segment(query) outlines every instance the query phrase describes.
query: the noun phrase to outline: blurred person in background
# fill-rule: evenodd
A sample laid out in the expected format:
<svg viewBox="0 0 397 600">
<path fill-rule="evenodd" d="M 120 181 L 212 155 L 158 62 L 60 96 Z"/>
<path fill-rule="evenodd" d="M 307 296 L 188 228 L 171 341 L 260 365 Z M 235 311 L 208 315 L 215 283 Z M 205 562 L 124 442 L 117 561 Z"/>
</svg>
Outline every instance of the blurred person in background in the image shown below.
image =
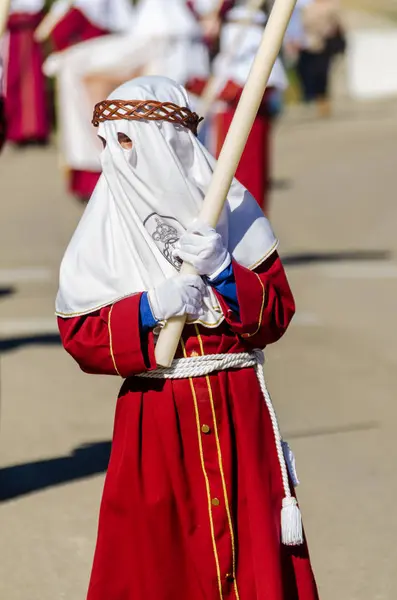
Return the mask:
<svg viewBox="0 0 397 600">
<path fill-rule="evenodd" d="M 217 102 L 212 111 L 210 130 L 206 144 L 217 158 L 221 150 L 262 38 L 267 19 L 266 10 L 252 10 L 247 2 L 242 3 L 238 2 L 236 6 L 227 12 L 220 34 L 220 51 L 213 63 L 213 75 L 218 89 Z M 267 215 L 269 210 L 268 195 L 271 161 L 271 134 L 273 121 L 281 109 L 281 97 L 288 84 L 287 78 L 281 60 L 278 58 L 270 77 L 268 86 L 250 134 L 235 176 L 252 194 Z M 189 90 L 197 94 L 203 93 L 207 82 L 191 81 L 188 86 Z"/>
<path fill-rule="evenodd" d="M 19 146 L 47 143 L 50 131 L 50 113 L 47 95 L 45 78 L 42 71 L 43 55 L 41 45 L 34 39 L 34 31 L 44 17 L 44 0 L 12 0 L 7 25 L 7 34 L 5 44 L 5 107 L 7 122 L 7 140 Z"/>
<path fill-rule="evenodd" d="M 53 26 L 49 31 L 36 32 L 41 39 L 48 38 L 57 52 L 49 56 L 44 65 L 44 71 L 49 76 L 55 76 L 57 80 L 57 107 L 62 161 L 67 171 L 68 191 L 82 201 L 86 201 L 92 194 L 101 173 L 99 155 L 101 148 L 97 138 L 93 133 L 90 121 L 92 105 L 103 97 L 101 88 L 95 94 L 94 85 L 90 91 L 84 81 L 85 72 L 90 63 L 85 63 L 85 57 L 90 53 L 89 39 L 97 42 L 98 38 L 110 37 L 110 32 L 118 33 L 132 28 L 134 17 L 134 8 L 129 0 L 76 0 L 72 3 L 59 0 L 53 6 L 52 12 Z M 93 53 L 101 50 L 94 46 Z"/>
<path fill-rule="evenodd" d="M 316 102 L 319 117 L 327 117 L 331 114 L 330 91 L 330 78 L 331 68 L 335 57 L 345 51 L 346 44 L 341 15 L 341 11 L 338 0 L 299 0 L 294 15 L 289 31 L 289 41 L 292 51 L 296 51 L 298 55 L 297 66 L 297 71 L 302 89 L 303 98 L 306 103 Z"/>
<path fill-rule="evenodd" d="M 221 26 L 224 19 L 227 13 L 235 4 L 237 0 L 187 0 L 187 5 L 193 13 L 200 24 L 203 32 L 204 40 L 208 46 L 212 59 L 219 51 L 219 41 Z"/>
<path fill-rule="evenodd" d="M 136 9 L 128 19 L 124 18 L 125 31 L 79 44 L 67 51 L 52 55 L 47 61 L 45 67 L 47 75 L 57 76 L 58 84 L 62 152 L 69 168 L 92 173 L 95 178 L 91 183 L 95 186 L 100 174 L 100 157 L 101 147 L 91 125 L 91 106 L 103 98 L 122 81 L 141 75 L 162 74 L 183 84 L 193 76 L 208 77 L 209 69 L 208 51 L 203 43 L 200 28 L 183 0 L 140 0 Z M 88 200 L 89 194 L 75 188 L 71 191 Z M 116 5 L 116 0 L 112 0 L 112 8 Z"/>
</svg>

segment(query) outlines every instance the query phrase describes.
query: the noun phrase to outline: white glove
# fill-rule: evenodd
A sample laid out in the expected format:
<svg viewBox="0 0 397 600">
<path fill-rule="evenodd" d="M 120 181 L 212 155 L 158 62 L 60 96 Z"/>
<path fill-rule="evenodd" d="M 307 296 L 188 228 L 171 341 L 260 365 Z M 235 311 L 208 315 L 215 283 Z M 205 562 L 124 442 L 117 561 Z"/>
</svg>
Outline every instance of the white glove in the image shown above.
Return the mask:
<svg viewBox="0 0 397 600">
<path fill-rule="evenodd" d="M 175 247 L 173 254 L 194 267 L 200 275 L 204 275 L 214 279 L 230 264 L 231 260 L 230 254 L 224 245 L 221 236 L 215 230 L 206 224 L 196 221 L 192 225 L 181 237 Z"/>
<path fill-rule="evenodd" d="M 206 287 L 200 276 L 192 275 L 180 275 L 166 280 L 148 292 L 148 298 L 154 318 L 159 321 L 163 321 L 175 316 L 189 315 L 198 316 L 204 312 L 203 305 L 203 297 L 206 292 Z"/>
</svg>

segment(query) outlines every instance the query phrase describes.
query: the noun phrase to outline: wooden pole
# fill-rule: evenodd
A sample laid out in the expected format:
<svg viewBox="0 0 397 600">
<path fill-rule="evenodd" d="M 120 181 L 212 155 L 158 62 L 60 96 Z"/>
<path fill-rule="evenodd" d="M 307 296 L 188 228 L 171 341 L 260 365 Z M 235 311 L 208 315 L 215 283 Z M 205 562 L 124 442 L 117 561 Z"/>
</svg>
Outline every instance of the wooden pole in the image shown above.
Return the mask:
<svg viewBox="0 0 397 600">
<path fill-rule="evenodd" d="M 4 33 L 6 29 L 9 13 L 11 0 L 0 0 L 0 35 L 1 37 Z"/>
<path fill-rule="evenodd" d="M 46 14 L 36 29 L 34 35 L 36 42 L 43 42 L 47 40 L 56 26 L 61 20 L 65 15 L 69 9 L 73 6 L 73 0 L 69 0 L 65 5 L 63 10 L 57 10 L 53 8 Z"/>
<path fill-rule="evenodd" d="M 214 228 L 217 224 L 220 216 L 247 140 L 261 103 L 274 64 L 280 51 L 287 27 L 297 0 L 276 0 L 265 29 L 261 43 L 242 94 L 222 149 L 200 213 L 200 219 Z M 156 347 L 156 361 L 159 366 L 170 366 L 174 357 L 186 321 L 185 317 L 170 319 L 160 334 Z M 183 265 L 181 273 L 194 272 L 191 266 Z"/>
</svg>

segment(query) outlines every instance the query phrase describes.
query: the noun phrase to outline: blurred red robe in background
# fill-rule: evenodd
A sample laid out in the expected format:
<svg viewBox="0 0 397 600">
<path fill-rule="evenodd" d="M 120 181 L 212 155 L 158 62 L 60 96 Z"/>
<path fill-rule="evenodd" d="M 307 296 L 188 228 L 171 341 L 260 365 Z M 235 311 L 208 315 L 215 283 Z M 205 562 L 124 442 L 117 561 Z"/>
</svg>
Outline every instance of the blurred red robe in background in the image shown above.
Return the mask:
<svg viewBox="0 0 397 600">
<path fill-rule="evenodd" d="M 9 35 L 7 52 L 5 94 L 5 108 L 7 123 L 7 140 L 18 145 L 33 143 L 43 144 L 47 142 L 50 131 L 50 114 L 46 89 L 46 82 L 42 70 L 43 56 L 41 46 L 34 40 L 34 32 L 43 17 L 44 0 L 14 0 L 11 4 L 11 9 L 7 25 L 7 30 Z"/>
<path fill-rule="evenodd" d="M 251 67 L 261 41 L 267 17 L 263 11 L 248 12 L 244 6 L 228 7 L 224 15 L 225 19 L 220 32 L 220 51 L 213 64 L 213 75 L 218 84 L 219 91 L 214 105 L 209 116 L 210 133 L 205 143 L 217 159 L 218 158 L 233 118 Z M 263 210 L 266 215 L 269 211 L 269 188 L 271 164 L 271 136 L 275 105 L 274 98 L 287 87 L 287 79 L 279 58 L 271 75 L 267 89 L 256 117 L 236 172 L 236 178 L 249 190 Z M 199 96 L 203 93 L 207 82 L 192 79 L 187 87 L 191 93 Z"/>
<path fill-rule="evenodd" d="M 272 120 L 270 115 L 268 101 L 273 91 L 270 87 L 265 94 L 258 112 L 236 171 L 236 177 L 249 191 L 257 201 L 266 214 L 268 210 L 268 195 L 271 152 L 270 144 L 271 138 Z M 229 80 L 218 95 L 219 107 L 210 118 L 212 131 L 210 137 L 209 148 L 216 158 L 218 158 L 236 110 L 243 89 L 233 81 Z M 200 96 L 207 82 L 196 80 L 192 80 L 187 87 L 189 92 Z"/>
<path fill-rule="evenodd" d="M 73 6 L 73 4 L 57 23 L 53 29 L 50 36 L 50 41 L 52 46 L 55 51 L 60 51 L 65 50 L 79 43 L 111 33 L 105 26 L 94 22 L 83 9 L 82 6 Z M 72 168 L 68 170 L 68 191 L 75 196 L 83 200 L 87 200 L 92 194 L 100 176 L 100 171 L 92 171 Z M 95 4 L 95 0 L 91 1 Z"/>
</svg>

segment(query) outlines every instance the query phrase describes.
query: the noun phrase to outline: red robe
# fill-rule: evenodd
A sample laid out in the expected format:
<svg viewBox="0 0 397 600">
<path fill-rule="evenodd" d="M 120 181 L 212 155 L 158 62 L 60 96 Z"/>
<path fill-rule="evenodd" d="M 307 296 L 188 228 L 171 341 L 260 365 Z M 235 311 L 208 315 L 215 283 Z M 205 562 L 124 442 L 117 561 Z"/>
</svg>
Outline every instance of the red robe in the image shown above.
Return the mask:
<svg viewBox="0 0 397 600">
<path fill-rule="evenodd" d="M 270 175 L 270 155 L 271 121 L 268 110 L 267 101 L 269 90 L 267 90 L 256 117 L 236 172 L 236 178 L 249 190 L 263 210 L 268 215 L 268 191 Z M 224 108 L 216 113 L 215 120 L 215 125 L 217 145 L 216 150 L 216 158 L 218 158 L 235 113 L 236 108 L 243 89 L 234 83 L 229 81 L 220 95 L 219 99 L 225 102 Z"/>
<path fill-rule="evenodd" d="M 81 42 L 108 34 L 110 32 L 94 24 L 77 8 L 71 8 L 57 24 L 52 31 L 50 39 L 54 50 L 61 51 Z M 88 200 L 92 194 L 100 176 L 100 172 L 83 170 L 70 169 L 68 179 L 68 188 L 70 193 L 84 200 Z"/>
<path fill-rule="evenodd" d="M 42 69 L 43 57 L 41 47 L 34 39 L 34 32 L 43 17 L 43 13 L 30 14 L 20 13 L 15 13 L 10 15 L 8 22 L 9 40 L 8 60 L 6 82 L 5 106 L 7 123 L 7 139 L 14 143 L 21 144 L 33 142 L 43 143 L 47 141 L 50 131 L 50 113 L 47 99 L 46 84 Z"/>
<path fill-rule="evenodd" d="M 103 494 L 96 551 L 87 600 L 317 600 L 318 596 L 306 545 L 287 548 L 280 543 L 280 509 L 284 494 L 270 419 L 253 369 L 223 371 L 206 377 L 182 380 L 148 380 L 132 376 L 155 367 L 153 334 L 142 342 L 139 332 L 139 293 L 84 317 L 59 320 L 63 344 L 86 373 L 118 374 L 125 379 L 117 403 L 112 451 Z M 234 263 L 240 314 L 239 321 L 219 296 L 226 320 L 215 329 L 186 325 L 178 356 L 241 352 L 270 344 L 283 335 L 294 313 L 294 302 L 280 259 L 275 254 L 254 273 Z"/>
<path fill-rule="evenodd" d="M 236 177 L 251 193 L 266 214 L 268 213 L 268 191 L 270 175 L 270 163 L 271 120 L 268 109 L 268 94 L 272 93 L 270 87 L 265 94 L 252 128 L 236 171 Z M 242 88 L 229 80 L 217 99 L 223 101 L 223 108 L 216 112 L 212 124 L 215 130 L 214 134 L 215 144 L 211 149 L 216 158 L 218 158 L 235 113 L 236 108 L 242 92 Z M 188 82 L 187 89 L 194 94 L 200 96 L 205 88 L 206 80 L 195 79 Z"/>
</svg>

